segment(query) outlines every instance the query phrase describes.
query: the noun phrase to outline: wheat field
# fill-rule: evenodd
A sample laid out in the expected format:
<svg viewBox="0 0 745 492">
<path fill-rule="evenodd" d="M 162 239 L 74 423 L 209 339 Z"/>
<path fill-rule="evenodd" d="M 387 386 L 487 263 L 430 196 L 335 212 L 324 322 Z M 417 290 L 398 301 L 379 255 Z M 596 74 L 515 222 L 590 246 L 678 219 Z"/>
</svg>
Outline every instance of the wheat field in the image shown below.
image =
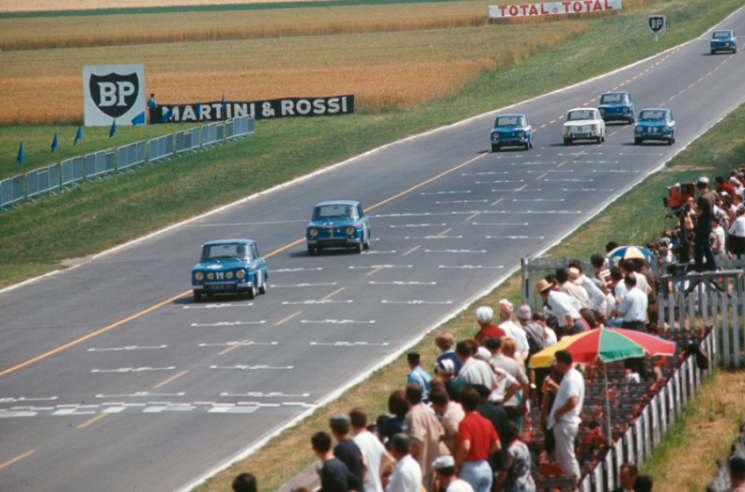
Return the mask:
<svg viewBox="0 0 745 492">
<path fill-rule="evenodd" d="M 0 12 L 27 12 L 50 11 L 108 9 L 165 7 L 184 6 L 219 5 L 229 5 L 239 3 L 249 4 L 254 3 L 278 3 L 298 0 L 177 0 L 32 0 L 0 0 Z M 302 0 L 306 1 L 324 1 L 322 0 Z"/>
</svg>

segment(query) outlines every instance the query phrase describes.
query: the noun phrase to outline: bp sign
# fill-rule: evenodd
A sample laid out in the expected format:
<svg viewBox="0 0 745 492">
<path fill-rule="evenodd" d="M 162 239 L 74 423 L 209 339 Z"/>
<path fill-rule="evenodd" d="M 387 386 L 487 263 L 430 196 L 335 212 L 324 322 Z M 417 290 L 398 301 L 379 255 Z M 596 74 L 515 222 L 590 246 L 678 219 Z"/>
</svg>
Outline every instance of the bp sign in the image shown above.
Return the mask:
<svg viewBox="0 0 745 492">
<path fill-rule="evenodd" d="M 85 126 L 110 126 L 115 119 L 117 126 L 132 126 L 132 120 L 145 112 L 146 99 L 145 90 L 144 65 L 109 65 L 105 66 L 83 66 L 83 82 Z"/>
<path fill-rule="evenodd" d="M 666 17 L 662 15 L 652 15 L 648 17 L 648 34 L 662 34 L 666 32 Z"/>
</svg>

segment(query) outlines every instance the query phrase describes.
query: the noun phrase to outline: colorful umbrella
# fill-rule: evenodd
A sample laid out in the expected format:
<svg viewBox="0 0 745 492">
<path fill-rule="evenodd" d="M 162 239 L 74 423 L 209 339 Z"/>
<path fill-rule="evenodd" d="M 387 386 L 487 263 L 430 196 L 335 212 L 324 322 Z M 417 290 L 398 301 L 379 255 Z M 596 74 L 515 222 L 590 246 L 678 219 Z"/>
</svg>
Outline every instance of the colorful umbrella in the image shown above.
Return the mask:
<svg viewBox="0 0 745 492">
<path fill-rule="evenodd" d="M 601 328 L 587 331 L 565 339 L 556 344 L 541 351 L 532 356 L 530 360 L 530 368 L 550 367 L 557 351 L 566 350 L 571 353 L 574 362 L 585 363 L 600 361 L 606 363 L 625 359 L 642 357 L 646 355 L 654 356 L 656 355 L 671 356 L 675 355 L 675 343 L 650 334 L 628 329 L 619 329 Z M 607 369 L 604 364 L 605 402 L 606 424 L 608 443 L 612 440 L 610 425 L 610 412 L 608 396 Z"/>
<path fill-rule="evenodd" d="M 620 246 L 611 251 L 608 255 L 609 258 L 630 259 L 634 259 L 636 258 L 641 259 L 654 258 L 657 256 L 646 248 L 639 246 Z"/>
</svg>

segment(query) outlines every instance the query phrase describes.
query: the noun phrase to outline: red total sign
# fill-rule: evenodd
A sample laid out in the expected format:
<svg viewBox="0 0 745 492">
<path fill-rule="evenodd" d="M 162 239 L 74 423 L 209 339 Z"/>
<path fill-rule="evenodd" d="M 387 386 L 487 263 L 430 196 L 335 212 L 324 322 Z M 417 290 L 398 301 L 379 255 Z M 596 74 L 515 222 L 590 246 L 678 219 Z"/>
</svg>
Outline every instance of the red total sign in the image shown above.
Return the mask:
<svg viewBox="0 0 745 492">
<path fill-rule="evenodd" d="M 489 18 L 507 18 L 537 16 L 587 13 L 598 12 L 613 11 L 622 9 L 622 0 L 574 0 L 572 1 L 564 1 L 533 4 L 521 4 L 509 5 L 489 6 Z"/>
</svg>

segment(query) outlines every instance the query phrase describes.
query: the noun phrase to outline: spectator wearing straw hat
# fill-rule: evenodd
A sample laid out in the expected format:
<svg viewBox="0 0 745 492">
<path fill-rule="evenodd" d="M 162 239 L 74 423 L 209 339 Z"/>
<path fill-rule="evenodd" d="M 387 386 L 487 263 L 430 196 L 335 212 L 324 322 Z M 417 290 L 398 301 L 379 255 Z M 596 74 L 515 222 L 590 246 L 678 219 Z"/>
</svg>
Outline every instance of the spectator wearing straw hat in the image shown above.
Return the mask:
<svg viewBox="0 0 745 492">
<path fill-rule="evenodd" d="M 572 335 L 586 331 L 586 327 L 581 318 L 579 311 L 581 307 L 578 300 L 566 294 L 553 289 L 553 284 L 549 283 L 545 278 L 536 284 L 535 289 L 546 303 L 547 309 L 550 313 L 557 318 L 559 329 L 563 335 Z"/>
<path fill-rule="evenodd" d="M 481 328 L 479 332 L 473 337 L 480 342 L 485 339 L 497 337 L 501 338 L 505 336 L 505 332 L 499 326 L 492 324 L 493 315 L 494 313 L 492 308 L 487 306 L 482 306 L 476 309 L 475 314 L 478 323 Z"/>
</svg>

